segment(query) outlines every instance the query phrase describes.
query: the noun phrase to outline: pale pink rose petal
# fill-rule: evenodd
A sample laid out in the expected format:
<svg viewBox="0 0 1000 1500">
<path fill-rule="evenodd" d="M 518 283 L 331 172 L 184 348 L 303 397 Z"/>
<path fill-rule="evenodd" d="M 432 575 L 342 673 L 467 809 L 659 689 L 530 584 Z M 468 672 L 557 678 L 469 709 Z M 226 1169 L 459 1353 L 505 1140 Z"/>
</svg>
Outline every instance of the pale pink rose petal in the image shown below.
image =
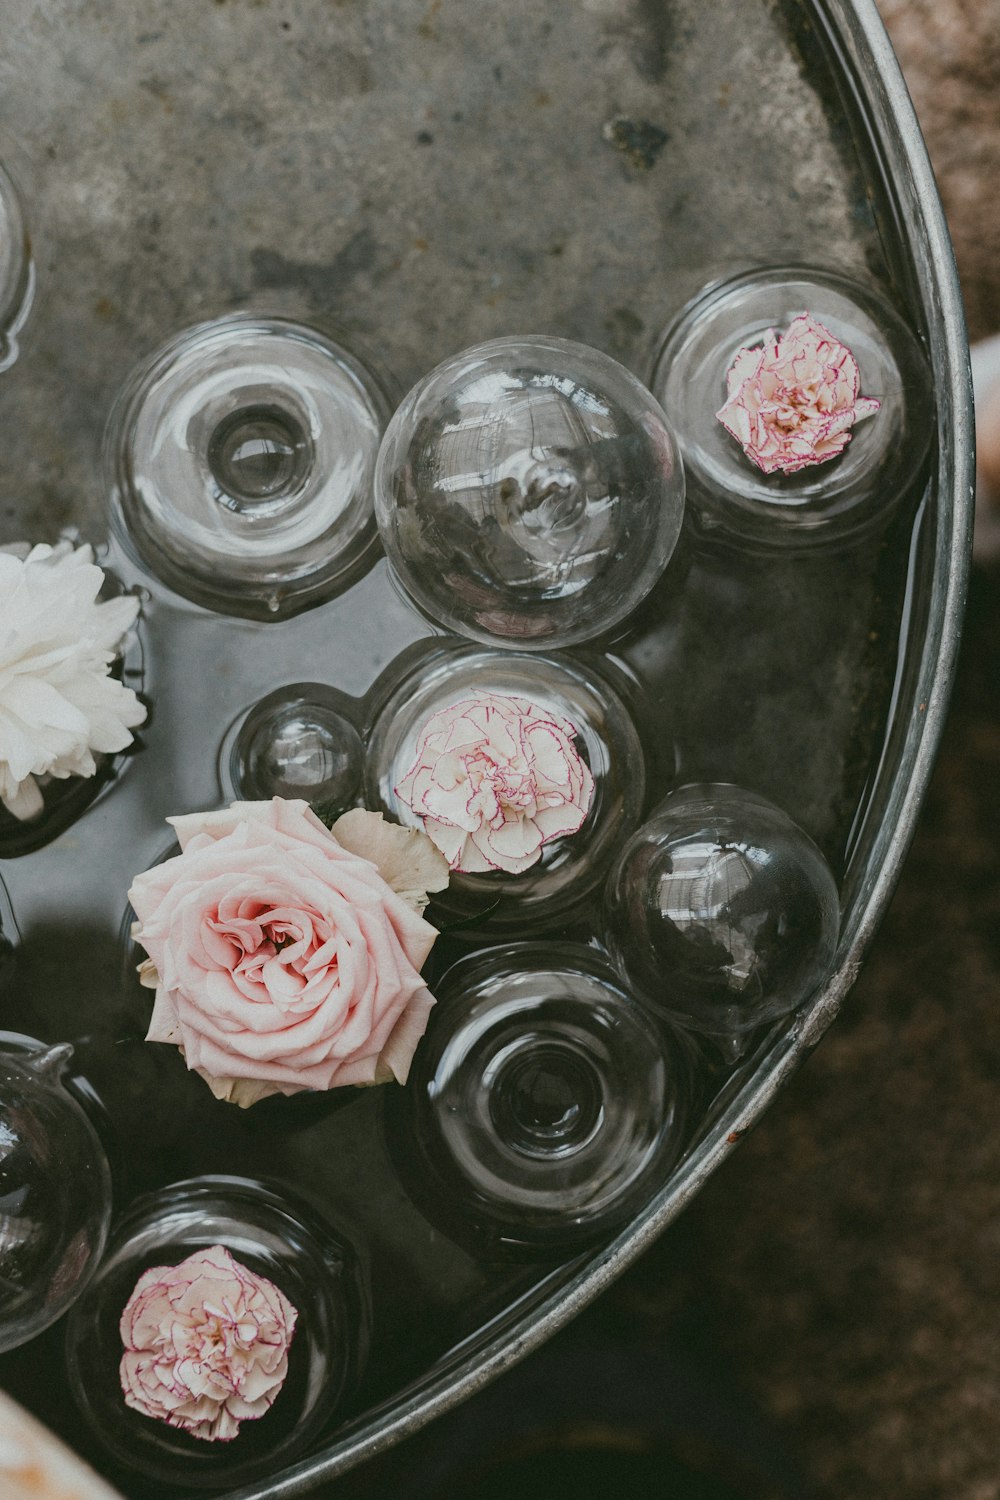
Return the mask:
<svg viewBox="0 0 1000 1500">
<path fill-rule="evenodd" d="M 738 349 L 727 375 L 727 400 L 716 414 L 719 421 L 743 448 L 749 459 L 765 473 L 795 473 L 838 456 L 847 447 L 854 424 L 875 414 L 882 403 L 875 397 L 859 398 L 860 371 L 852 352 L 807 312 L 794 317 L 783 335 L 770 329 L 759 347 Z"/>
<path fill-rule="evenodd" d="M 150 956 L 142 966 L 147 984 L 155 976 L 157 988 L 148 1039 L 179 1044 L 188 1066 L 206 1078 L 216 1095 L 244 1105 L 271 1093 L 326 1088 L 405 1074 L 400 1037 L 415 1047 L 431 1003 L 419 972 L 438 933 L 418 915 L 430 888 L 442 888 L 444 862 L 423 832 L 393 829 L 376 814 L 370 821 L 349 816 L 344 833 L 359 848 L 346 850 L 303 803 L 273 799 L 272 803 L 235 804 L 224 812 L 173 819 L 183 852 L 135 879 L 130 896 L 137 918 L 133 934 Z M 392 883 L 360 851 L 366 825 L 371 832 L 374 856 L 384 864 Z M 380 1068 L 380 1055 L 393 1037 L 391 1062 Z"/>
</svg>

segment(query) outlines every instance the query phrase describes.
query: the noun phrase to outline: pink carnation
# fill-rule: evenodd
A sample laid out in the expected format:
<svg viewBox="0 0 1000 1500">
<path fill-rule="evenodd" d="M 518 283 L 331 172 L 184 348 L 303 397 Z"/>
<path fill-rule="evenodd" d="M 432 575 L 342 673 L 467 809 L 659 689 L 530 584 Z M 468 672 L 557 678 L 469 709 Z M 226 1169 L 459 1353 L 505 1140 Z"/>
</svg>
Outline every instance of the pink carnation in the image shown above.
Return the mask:
<svg viewBox="0 0 1000 1500">
<path fill-rule="evenodd" d="M 120 1380 L 127 1406 L 207 1441 L 230 1441 L 238 1435 L 240 1422 L 262 1417 L 275 1401 L 287 1374 L 289 1349 L 298 1312 L 274 1284 L 240 1264 L 226 1248 L 217 1245 L 192 1254 L 178 1265 L 150 1268 L 140 1277 L 122 1313 L 120 1331 L 125 1350 L 120 1363 Z"/>
<path fill-rule="evenodd" d="M 448 883 L 446 863 L 422 834 L 384 823 L 380 815 L 355 809 L 329 831 L 304 802 L 274 798 L 271 802 L 235 803 L 227 810 L 172 818 L 183 852 L 136 877 L 129 895 L 137 918 L 132 934 L 150 955 L 139 972 L 156 994 L 147 1040 L 180 1046 L 188 1066 L 203 1075 L 218 1097 L 246 1106 L 270 1094 L 404 1079 L 434 1002 L 419 972 L 438 934 L 418 913 L 429 892 Z"/>
<path fill-rule="evenodd" d="M 790 474 L 840 455 L 850 440 L 852 424 L 876 413 L 881 403 L 875 398 L 859 397 L 860 371 L 852 352 L 807 312 L 794 318 L 784 335 L 771 328 L 760 347 L 739 349 L 727 376 L 728 399 L 716 415 L 756 466 L 768 474 L 778 471 Z"/>
<path fill-rule="evenodd" d="M 433 715 L 419 735 L 415 762 L 396 788 L 396 793 L 419 817 L 427 834 L 457 871 L 478 872 L 501 869 L 515 874 L 538 862 L 544 842 L 577 832 L 587 816 L 594 792 L 593 777 L 574 745 L 576 730 L 571 723 L 521 697 L 486 693 L 461 701 Z"/>
</svg>

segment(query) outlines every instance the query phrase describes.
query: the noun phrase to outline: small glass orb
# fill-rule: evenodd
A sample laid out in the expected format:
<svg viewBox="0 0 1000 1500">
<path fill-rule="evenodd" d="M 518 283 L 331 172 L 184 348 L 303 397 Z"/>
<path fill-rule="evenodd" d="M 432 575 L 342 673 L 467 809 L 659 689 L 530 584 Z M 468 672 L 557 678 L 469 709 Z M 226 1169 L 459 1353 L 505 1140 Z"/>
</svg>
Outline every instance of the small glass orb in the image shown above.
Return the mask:
<svg viewBox="0 0 1000 1500">
<path fill-rule="evenodd" d="M 628 1219 L 665 1180 L 683 1145 L 691 1083 L 689 1057 L 643 1012 L 598 953 L 583 947 L 518 943 L 481 952 L 455 966 L 443 980 L 427 1033 L 418 1050 L 402 1108 L 409 1118 L 393 1134 L 402 1173 L 417 1202 L 452 1232 L 496 1248 L 566 1249 L 604 1234 Z"/>
<path fill-rule="evenodd" d="M 371 492 L 378 445 L 391 408 L 378 378 L 348 351 L 316 329 L 277 318 L 238 314 L 186 329 L 147 359 L 129 378 L 112 411 L 106 438 L 106 459 L 118 523 L 151 570 L 182 595 L 221 612 L 261 619 L 281 619 L 341 592 L 359 577 L 378 554 Z"/>
<path fill-rule="evenodd" d="M 116 1227 L 101 1269 L 67 1325 L 66 1354 L 71 1393 L 85 1421 L 118 1465 L 163 1483 L 202 1488 L 226 1487 L 269 1475 L 292 1461 L 309 1447 L 359 1380 L 368 1344 L 368 1293 L 352 1243 L 293 1196 L 261 1182 L 238 1177 L 206 1176 L 184 1180 L 136 1200 Z M 260 1418 L 241 1422 L 238 1434 L 229 1442 L 203 1440 L 126 1406 L 118 1373 L 123 1349 L 118 1321 L 140 1276 L 153 1266 L 176 1266 L 195 1251 L 222 1244 L 243 1265 L 277 1285 L 299 1314 L 290 1348 L 288 1374 L 270 1410 Z"/>
<path fill-rule="evenodd" d="M 730 784 L 686 785 L 670 794 L 623 848 L 607 880 L 605 908 L 608 941 L 618 966 L 639 993 L 660 1011 L 698 1032 L 731 1039 L 795 1010 L 818 988 L 832 969 L 839 929 L 839 896 L 831 871 L 815 843 L 783 812 L 763 797 Z"/>
<path fill-rule="evenodd" d="M 23 208 L 18 190 L 8 170 L 0 162 L 0 370 L 8 368 L 17 358 L 17 336 L 30 310 L 34 281 L 30 241 Z"/>
<path fill-rule="evenodd" d="M 300 683 L 281 688 L 265 697 L 247 714 L 236 735 L 231 754 L 231 776 L 239 797 L 249 800 L 266 800 L 275 796 L 346 808 L 351 805 L 361 781 L 364 753 L 360 733 L 344 710 L 344 697 L 322 683 Z"/>
<path fill-rule="evenodd" d="M 803 267 L 755 269 L 710 285 L 683 309 L 663 335 L 650 384 L 675 428 L 687 476 L 691 511 L 702 534 L 760 548 L 800 548 L 855 539 L 883 523 L 914 480 L 926 456 L 932 427 L 930 372 L 916 338 L 881 294 L 835 273 Z M 852 351 L 860 371 L 860 396 L 878 398 L 880 410 L 853 425 L 849 442 L 841 455 L 791 473 L 763 473 L 716 417 L 727 396 L 726 376 L 739 349 L 761 345 L 768 330 L 782 332 L 801 313 L 808 312 Z"/>
<path fill-rule="evenodd" d="M 388 426 L 376 469 L 376 515 L 387 555 L 403 587 L 430 618 L 477 641 L 543 649 L 585 641 L 619 624 L 647 594 L 668 563 L 680 531 L 685 484 L 673 437 L 661 409 L 634 375 L 601 352 L 553 337 L 492 340 L 444 361 L 410 391 Z"/>
<path fill-rule="evenodd" d="M 83 1292 L 97 1265 L 105 1246 L 111 1214 L 111 1177 L 104 1150 L 87 1116 L 63 1086 L 62 1075 L 74 1051 L 67 1043 L 49 1047 L 30 1039 L 0 1035 L 0 1352 L 27 1342 L 55 1322 Z"/>
<path fill-rule="evenodd" d="M 539 862 L 519 874 L 499 870 L 481 874 L 452 872 L 447 890 L 435 898 L 443 908 L 467 917 L 481 913 L 492 929 L 520 931 L 526 922 L 554 924 L 598 887 L 613 856 L 641 815 L 645 792 L 644 762 L 640 741 L 625 705 L 609 683 L 587 667 L 568 658 L 524 654 L 461 644 L 435 646 L 400 679 L 383 701 L 370 734 L 365 768 L 367 804 L 406 826 L 422 827 L 420 817 L 397 795 L 396 789 L 415 762 L 420 733 L 434 713 L 484 693 L 522 697 L 572 724 L 578 732 L 575 746 L 594 778 L 594 794 L 586 819 L 576 833 L 544 843 Z"/>
</svg>

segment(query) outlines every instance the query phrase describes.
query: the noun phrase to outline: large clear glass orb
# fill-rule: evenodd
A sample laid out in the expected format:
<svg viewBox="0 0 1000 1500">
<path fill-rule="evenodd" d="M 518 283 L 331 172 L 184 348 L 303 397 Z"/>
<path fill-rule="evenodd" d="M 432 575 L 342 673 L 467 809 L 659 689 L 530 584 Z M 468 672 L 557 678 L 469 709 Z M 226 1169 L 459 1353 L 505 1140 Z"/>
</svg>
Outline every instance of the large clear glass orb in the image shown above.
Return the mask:
<svg viewBox="0 0 1000 1500">
<path fill-rule="evenodd" d="M 731 784 L 688 785 L 671 793 L 622 849 L 607 880 L 605 908 L 608 941 L 619 967 L 639 993 L 660 1011 L 695 1030 L 719 1037 L 736 1037 L 796 1009 L 818 988 L 832 969 L 839 928 L 839 898 L 834 878 L 819 848 L 793 820 L 768 800 Z"/>
<path fill-rule="evenodd" d="M 490 341 L 449 358 L 418 383 L 405 398 L 388 426 L 376 469 L 376 515 L 387 555 L 404 589 L 430 618 L 477 641 L 540 649 L 584 641 L 619 625 L 648 592 L 671 558 L 683 518 L 684 480 L 671 430 L 658 403 L 629 371 L 598 350 L 556 338 L 526 337 Z"/>
<path fill-rule="evenodd" d="M 318 330 L 278 318 L 237 314 L 184 330 L 140 366 L 121 391 L 109 422 L 105 451 L 118 522 L 150 569 L 179 593 L 219 611 L 260 619 L 282 618 L 339 593 L 357 579 L 378 553 L 372 494 L 375 459 L 391 406 L 379 380 L 350 352 Z"/>
<path fill-rule="evenodd" d="M 81 1294 L 99 1262 L 106 1242 L 111 1212 L 111 1180 L 107 1158 L 95 1130 L 80 1105 L 63 1086 L 62 1076 L 74 1050 L 67 1043 L 49 1047 L 25 1038 L 0 1035 L 0 1351 L 11 1349 L 35 1337 L 60 1317 Z"/>
<path fill-rule="evenodd" d="M 931 387 L 927 362 L 914 334 L 880 292 L 831 271 L 794 266 L 757 268 L 709 285 L 681 311 L 663 334 L 650 385 L 669 416 L 683 457 L 691 512 L 702 535 L 761 550 L 777 547 L 799 549 L 854 540 L 882 526 L 912 484 L 925 458 L 932 429 Z M 859 396 L 878 399 L 879 411 L 856 422 L 841 454 L 790 473 L 761 471 L 717 417 L 727 397 L 727 375 L 739 350 L 759 348 L 770 330 L 783 334 L 795 318 L 806 311 L 854 355 L 860 377 Z"/>
<path fill-rule="evenodd" d="M 483 951 L 455 966 L 438 987 L 438 999 L 405 1092 L 406 1121 L 394 1119 L 393 1141 L 404 1178 L 418 1203 L 458 1237 L 497 1249 L 562 1249 L 588 1241 L 627 1221 L 665 1179 L 681 1151 L 687 1122 L 691 1077 L 689 1056 L 634 1000 L 599 953 L 572 944 L 517 944 Z"/>
</svg>

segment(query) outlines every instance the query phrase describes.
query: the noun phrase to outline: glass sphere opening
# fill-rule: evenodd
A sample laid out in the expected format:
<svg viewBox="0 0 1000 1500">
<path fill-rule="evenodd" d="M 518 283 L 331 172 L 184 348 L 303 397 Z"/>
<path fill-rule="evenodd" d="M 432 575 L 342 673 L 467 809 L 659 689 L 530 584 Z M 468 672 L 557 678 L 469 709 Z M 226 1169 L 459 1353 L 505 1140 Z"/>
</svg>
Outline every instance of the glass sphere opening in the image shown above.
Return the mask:
<svg viewBox="0 0 1000 1500">
<path fill-rule="evenodd" d="M 300 488 L 309 472 L 313 458 L 312 444 L 301 424 L 291 413 L 277 406 L 254 405 L 237 410 L 219 422 L 209 440 L 207 458 L 212 473 L 223 493 L 222 500 L 255 503 L 287 496 Z"/>
<path fill-rule="evenodd" d="M 599 1129 L 603 1110 L 602 1085 L 591 1061 L 564 1044 L 539 1042 L 497 1068 L 492 1084 L 490 1115 L 498 1134 L 515 1149 L 531 1156 L 546 1156 L 578 1149 Z"/>
<path fill-rule="evenodd" d="M 377 538 L 371 491 L 379 442 L 392 408 L 379 376 L 321 330 L 288 320 L 240 313 L 185 329 L 144 360 L 125 382 L 110 416 L 104 444 L 108 486 L 120 535 L 156 575 L 183 596 L 221 612 L 270 621 L 285 618 L 345 590 L 375 561 Z"/>
<path fill-rule="evenodd" d="M 419 1206 L 457 1240 L 502 1245 L 505 1252 L 568 1247 L 592 1239 L 627 1219 L 629 1212 L 673 1166 L 683 1141 L 690 1099 L 690 1063 L 666 1028 L 658 1027 L 597 953 L 573 944 L 518 943 L 484 949 L 453 966 L 437 989 L 438 1001 L 397 1109 L 405 1115 L 392 1135 L 397 1165 Z"/>
</svg>

